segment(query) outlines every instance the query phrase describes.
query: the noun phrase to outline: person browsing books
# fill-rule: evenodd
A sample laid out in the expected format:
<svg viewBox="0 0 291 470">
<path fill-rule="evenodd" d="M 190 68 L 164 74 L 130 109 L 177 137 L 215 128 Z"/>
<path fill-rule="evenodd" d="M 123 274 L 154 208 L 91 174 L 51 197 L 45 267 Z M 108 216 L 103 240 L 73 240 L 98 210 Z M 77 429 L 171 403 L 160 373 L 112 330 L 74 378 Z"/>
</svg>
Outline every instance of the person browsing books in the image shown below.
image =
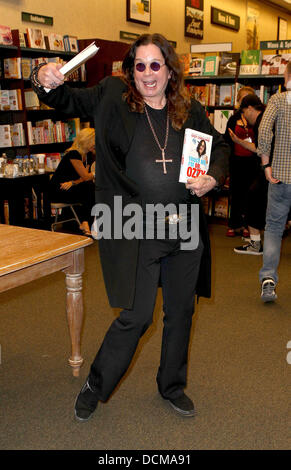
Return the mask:
<svg viewBox="0 0 291 470">
<path fill-rule="evenodd" d="M 83 128 L 78 134 L 74 140 L 70 148 L 66 150 L 50 181 L 49 188 L 49 197 L 52 202 L 77 203 L 81 203 L 75 209 L 81 222 L 80 229 L 87 237 L 91 235 L 90 227 L 91 225 L 91 211 L 95 201 L 95 188 L 93 182 L 94 174 L 89 172 L 89 167 L 87 159 L 89 154 L 93 155 L 95 152 L 95 130 L 92 128 Z"/>
<path fill-rule="evenodd" d="M 223 182 L 228 170 L 229 149 L 222 136 L 214 129 L 200 104 L 190 98 L 184 85 L 182 66 L 176 53 L 168 41 L 161 34 L 143 34 L 131 46 L 122 63 L 123 78 L 108 76 L 95 86 L 85 89 L 71 88 L 65 84 L 58 65 L 49 63 L 33 71 L 33 86 L 41 100 L 63 111 L 94 120 L 96 136 L 96 211 L 101 211 L 102 226 L 97 224 L 100 255 L 104 278 L 110 305 L 122 309 L 118 317 L 113 321 L 91 366 L 88 377 L 76 400 L 75 415 L 78 420 L 85 421 L 91 417 L 99 402 L 108 400 L 132 361 L 140 338 L 151 325 L 158 287 L 162 288 L 164 303 L 164 325 L 160 362 L 156 379 L 160 395 L 182 416 L 194 416 L 194 403 L 185 393 L 188 350 L 195 296 L 210 296 L 210 252 L 209 237 L 200 197 Z M 189 179 L 187 184 L 178 183 L 185 127 L 192 128 L 213 136 L 212 154 L 208 174 Z M 186 223 L 200 228 L 194 247 L 182 249 L 182 235 L 178 227 Z M 130 210 L 139 215 L 135 222 L 140 228 L 140 234 L 129 232 Z M 191 218 L 192 208 L 198 207 L 198 217 Z M 180 206 L 187 210 L 181 216 Z M 47 94 L 42 87 L 52 89 Z"/>
<path fill-rule="evenodd" d="M 229 174 L 230 210 L 229 222 L 226 236 L 230 237 L 234 237 L 239 234 L 249 238 L 249 232 L 247 228 L 246 215 L 246 207 L 247 195 L 250 187 L 256 176 L 259 167 L 256 155 L 252 149 L 248 149 L 244 147 L 237 142 L 234 142 L 230 135 L 230 130 L 242 140 L 247 140 L 251 142 L 255 139 L 252 127 L 245 118 L 239 107 L 243 98 L 249 94 L 255 94 L 255 90 L 248 86 L 243 86 L 238 91 L 236 99 L 238 108 L 232 116 L 228 120 L 224 136 L 225 140 L 230 146 L 231 150 Z"/>
<path fill-rule="evenodd" d="M 246 244 L 234 248 L 234 252 L 239 254 L 262 255 L 263 249 L 261 239 L 261 232 L 264 228 L 265 224 L 267 197 L 267 183 L 260 165 L 260 161 L 256 154 L 256 162 L 257 170 L 253 176 L 253 181 L 247 193 L 246 210 L 246 219 L 250 235 L 250 241 Z M 234 142 L 251 151 L 256 152 L 258 143 L 258 132 L 260 123 L 266 106 L 260 100 L 257 95 L 249 94 L 243 98 L 240 106 L 240 110 L 249 124 L 253 126 L 254 138 L 252 143 L 245 139 L 244 140 L 237 136 L 229 129 L 230 136 Z"/>
</svg>

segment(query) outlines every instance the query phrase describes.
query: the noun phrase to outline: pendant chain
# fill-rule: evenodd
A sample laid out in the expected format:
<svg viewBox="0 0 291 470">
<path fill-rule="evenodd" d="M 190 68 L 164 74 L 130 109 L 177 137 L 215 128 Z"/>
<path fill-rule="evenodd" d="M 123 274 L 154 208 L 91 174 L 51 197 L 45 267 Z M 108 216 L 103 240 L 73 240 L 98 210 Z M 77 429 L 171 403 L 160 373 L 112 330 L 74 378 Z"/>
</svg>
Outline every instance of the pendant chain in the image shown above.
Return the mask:
<svg viewBox="0 0 291 470">
<path fill-rule="evenodd" d="M 146 103 L 144 107 L 147 118 L 149 124 L 155 140 L 158 146 L 162 153 L 164 153 L 166 149 L 168 141 L 169 131 L 169 107 L 167 107 L 167 117 L 166 130 L 166 134 L 165 138 L 164 147 L 161 147 L 158 138 L 154 129 L 147 110 Z"/>
</svg>

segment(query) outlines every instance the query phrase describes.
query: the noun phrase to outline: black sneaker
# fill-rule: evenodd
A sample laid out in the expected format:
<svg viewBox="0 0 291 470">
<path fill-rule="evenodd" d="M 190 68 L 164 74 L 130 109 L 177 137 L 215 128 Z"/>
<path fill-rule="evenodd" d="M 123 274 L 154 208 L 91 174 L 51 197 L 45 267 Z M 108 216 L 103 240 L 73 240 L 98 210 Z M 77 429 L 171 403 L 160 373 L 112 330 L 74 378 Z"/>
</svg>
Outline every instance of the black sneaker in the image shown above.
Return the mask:
<svg viewBox="0 0 291 470">
<path fill-rule="evenodd" d="M 194 416 L 195 412 L 194 405 L 191 399 L 184 393 L 183 395 L 175 399 L 168 399 L 169 402 L 172 407 L 180 414 L 184 416 Z"/>
<path fill-rule="evenodd" d="M 75 403 L 75 417 L 80 421 L 86 421 L 90 419 L 97 406 L 98 402 L 97 392 L 90 386 L 88 378 L 87 379 L 78 396 Z"/>
<path fill-rule="evenodd" d="M 264 278 L 261 285 L 261 298 L 263 301 L 264 302 L 272 302 L 277 299 L 277 296 L 275 291 L 275 287 L 276 285 L 273 279 L 271 278 Z"/>
<path fill-rule="evenodd" d="M 241 254 L 260 255 L 264 254 L 263 253 L 263 247 L 261 242 L 259 240 L 258 242 L 256 241 L 250 240 L 250 243 L 249 243 L 245 245 L 234 248 L 234 252 Z"/>
</svg>

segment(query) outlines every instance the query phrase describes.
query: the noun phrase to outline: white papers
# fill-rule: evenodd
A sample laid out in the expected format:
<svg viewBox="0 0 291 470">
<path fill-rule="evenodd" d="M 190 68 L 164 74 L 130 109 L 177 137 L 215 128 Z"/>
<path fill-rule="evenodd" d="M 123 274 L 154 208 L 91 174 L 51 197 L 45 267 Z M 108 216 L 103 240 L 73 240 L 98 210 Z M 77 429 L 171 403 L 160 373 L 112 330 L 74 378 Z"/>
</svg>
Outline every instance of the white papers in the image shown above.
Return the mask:
<svg viewBox="0 0 291 470">
<path fill-rule="evenodd" d="M 99 49 L 100 48 L 96 46 L 94 42 L 91 43 L 91 44 L 74 57 L 62 67 L 61 66 L 60 72 L 65 76 L 69 75 L 71 73 L 78 68 L 89 59 L 95 55 Z M 45 88 L 46 93 L 52 90 L 48 88 Z"/>
<path fill-rule="evenodd" d="M 185 131 L 180 173 L 179 182 L 186 183 L 189 178 L 194 178 L 207 173 L 209 166 L 213 136 L 188 128 Z"/>
</svg>

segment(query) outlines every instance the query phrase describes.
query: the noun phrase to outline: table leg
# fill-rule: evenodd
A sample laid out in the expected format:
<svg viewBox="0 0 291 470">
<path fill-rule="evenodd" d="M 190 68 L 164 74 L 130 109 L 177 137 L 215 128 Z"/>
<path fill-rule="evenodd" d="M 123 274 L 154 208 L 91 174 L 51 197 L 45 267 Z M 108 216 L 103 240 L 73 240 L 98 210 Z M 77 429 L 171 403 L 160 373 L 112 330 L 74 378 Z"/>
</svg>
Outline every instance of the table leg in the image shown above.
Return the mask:
<svg viewBox="0 0 291 470">
<path fill-rule="evenodd" d="M 83 308 L 82 285 L 82 274 L 84 270 L 84 248 L 73 252 L 74 261 L 72 266 L 64 270 L 66 277 L 67 301 L 67 317 L 71 341 L 71 355 L 69 359 L 69 363 L 73 370 L 73 376 L 78 377 L 81 365 L 83 364 L 83 359 L 81 355 L 81 333 L 83 322 Z"/>
</svg>

